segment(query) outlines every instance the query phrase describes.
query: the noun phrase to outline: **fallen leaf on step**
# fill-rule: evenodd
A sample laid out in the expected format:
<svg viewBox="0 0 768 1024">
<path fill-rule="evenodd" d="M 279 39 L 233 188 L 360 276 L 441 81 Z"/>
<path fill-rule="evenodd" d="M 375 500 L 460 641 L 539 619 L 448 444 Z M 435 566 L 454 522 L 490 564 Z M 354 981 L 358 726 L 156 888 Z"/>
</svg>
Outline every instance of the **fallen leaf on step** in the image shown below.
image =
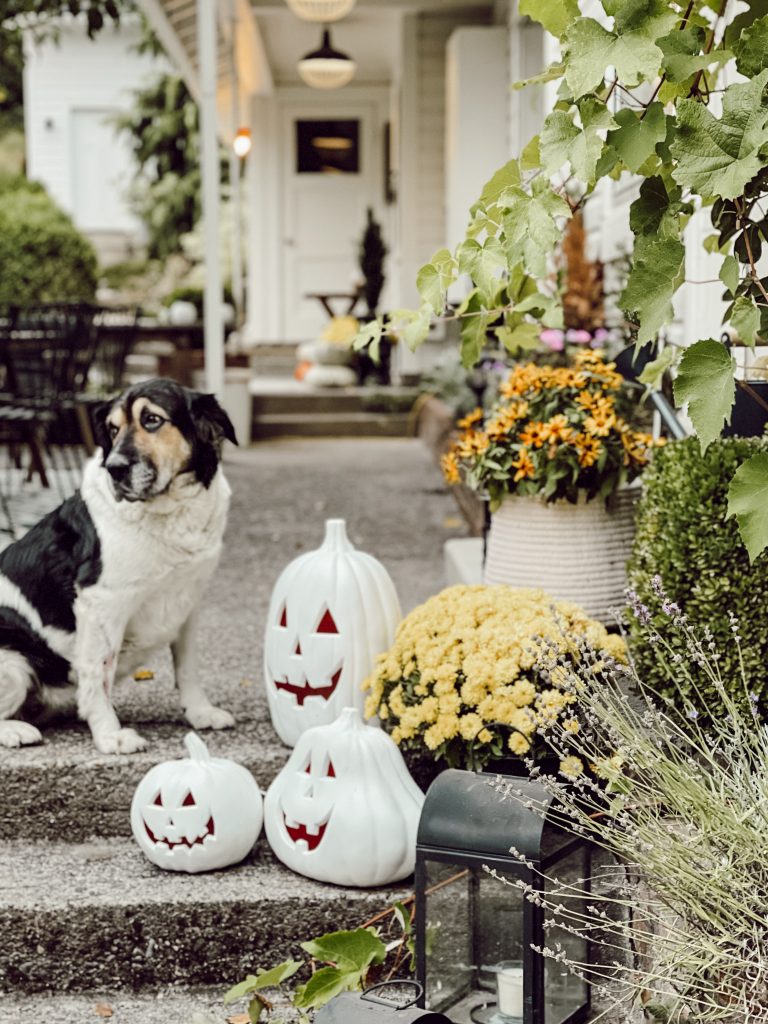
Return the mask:
<svg viewBox="0 0 768 1024">
<path fill-rule="evenodd" d="M 244 1013 L 242 1014 L 237 1014 L 226 1018 L 227 1024 L 251 1024 L 251 1019 L 248 1013 Z"/>
<path fill-rule="evenodd" d="M 446 529 L 453 529 L 457 528 L 462 525 L 462 521 L 458 517 L 452 516 L 445 516 L 443 520 L 443 527 Z"/>
<path fill-rule="evenodd" d="M 238 684 L 242 687 L 249 687 L 254 685 L 254 681 L 249 678 L 241 678 Z"/>
<path fill-rule="evenodd" d="M 154 679 L 154 671 L 149 669 L 137 669 L 133 674 L 133 679 L 136 681 L 148 681 Z"/>
<path fill-rule="evenodd" d="M 113 1015 L 113 1010 L 111 1006 L 105 1003 L 97 1003 L 94 1009 L 96 1015 L 102 1018 L 111 1018 Z"/>
</svg>

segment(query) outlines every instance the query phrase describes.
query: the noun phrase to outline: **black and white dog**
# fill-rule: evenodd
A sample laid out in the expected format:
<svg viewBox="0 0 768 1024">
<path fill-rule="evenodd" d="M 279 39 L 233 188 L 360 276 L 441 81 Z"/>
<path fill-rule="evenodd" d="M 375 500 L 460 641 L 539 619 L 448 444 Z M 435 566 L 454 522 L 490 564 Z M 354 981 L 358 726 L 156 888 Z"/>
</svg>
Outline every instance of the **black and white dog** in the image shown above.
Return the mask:
<svg viewBox="0 0 768 1024">
<path fill-rule="evenodd" d="M 0 745 L 12 747 L 41 741 L 37 726 L 56 712 L 72 706 L 89 725 L 97 748 L 104 753 L 134 753 L 146 743 L 132 728 L 122 728 L 110 701 L 114 680 L 132 672 L 156 649 L 170 643 L 182 708 L 193 728 L 229 728 L 235 721 L 228 712 L 212 705 L 200 687 L 195 654 L 196 611 L 203 590 L 219 559 L 231 491 L 218 464 L 224 438 L 237 443 L 231 421 L 213 396 L 190 391 L 169 380 L 157 379 L 133 387 L 97 416 L 97 442 L 102 449 L 86 464 L 81 490 L 0 554 Z"/>
</svg>

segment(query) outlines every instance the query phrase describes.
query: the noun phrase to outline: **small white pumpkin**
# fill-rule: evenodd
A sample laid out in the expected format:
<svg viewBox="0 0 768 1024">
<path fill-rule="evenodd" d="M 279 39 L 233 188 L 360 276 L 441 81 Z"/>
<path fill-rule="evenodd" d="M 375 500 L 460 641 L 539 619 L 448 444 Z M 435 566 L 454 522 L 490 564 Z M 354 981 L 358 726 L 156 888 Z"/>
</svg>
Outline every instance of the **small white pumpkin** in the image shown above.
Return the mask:
<svg viewBox="0 0 768 1024">
<path fill-rule="evenodd" d="M 263 819 L 263 801 L 257 782 L 246 768 L 228 759 L 212 758 L 205 743 L 191 731 L 184 740 L 190 758 L 161 763 L 150 769 L 138 784 L 131 806 L 131 826 L 137 843 L 151 862 L 164 869 L 194 873 L 218 869 L 241 861 L 252 849 L 260 832 Z"/>
<path fill-rule="evenodd" d="M 383 730 L 365 725 L 357 708 L 345 708 L 334 724 L 312 728 L 301 736 L 286 765 L 271 784 L 265 799 L 265 829 L 269 843 L 279 859 L 291 869 L 307 877 L 344 886 L 368 887 L 392 883 L 408 876 L 414 869 L 416 834 L 424 797 L 411 777 L 396 745 Z"/>
<path fill-rule="evenodd" d="M 293 560 L 281 574 L 273 590 L 267 621 L 264 649 L 265 684 L 272 723 L 282 742 L 292 746 L 307 728 L 333 722 L 345 706 L 364 707 L 361 685 L 374 668 L 376 656 L 390 647 L 402 614 L 392 578 L 378 560 L 356 549 L 347 537 L 344 519 L 327 519 L 325 536 L 322 546 Z"/>
</svg>

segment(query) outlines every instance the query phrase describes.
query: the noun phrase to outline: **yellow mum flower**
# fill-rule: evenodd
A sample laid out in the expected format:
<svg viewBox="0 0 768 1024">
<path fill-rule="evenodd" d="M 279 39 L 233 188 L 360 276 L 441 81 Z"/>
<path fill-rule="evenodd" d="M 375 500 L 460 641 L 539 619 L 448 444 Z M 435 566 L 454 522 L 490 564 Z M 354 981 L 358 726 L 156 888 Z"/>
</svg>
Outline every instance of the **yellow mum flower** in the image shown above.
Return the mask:
<svg viewBox="0 0 768 1024">
<path fill-rule="evenodd" d="M 567 778 L 573 780 L 577 779 L 584 771 L 584 765 L 580 758 L 573 756 L 569 756 L 561 760 L 560 765 L 560 773 Z"/>
<path fill-rule="evenodd" d="M 530 744 L 528 740 L 519 733 L 516 732 L 510 735 L 508 742 L 509 749 L 516 755 L 522 756 L 529 752 L 530 748 Z"/>
</svg>

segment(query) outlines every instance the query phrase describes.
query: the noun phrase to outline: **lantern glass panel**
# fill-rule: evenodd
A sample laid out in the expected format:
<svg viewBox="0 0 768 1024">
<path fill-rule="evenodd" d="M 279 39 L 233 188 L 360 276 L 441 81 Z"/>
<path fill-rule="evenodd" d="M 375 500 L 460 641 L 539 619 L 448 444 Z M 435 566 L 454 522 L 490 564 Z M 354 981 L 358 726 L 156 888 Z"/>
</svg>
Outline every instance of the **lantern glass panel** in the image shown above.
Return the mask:
<svg viewBox="0 0 768 1024">
<path fill-rule="evenodd" d="M 568 908 L 565 917 L 555 914 L 547 914 L 548 919 L 566 924 L 577 915 L 586 917 L 586 899 L 572 894 L 585 892 L 589 870 L 587 853 L 584 848 L 575 850 L 551 868 L 551 881 L 546 881 L 545 890 L 549 901 L 557 905 L 561 903 Z M 565 964 L 548 957 L 545 960 L 545 1024 L 560 1024 L 588 1001 L 587 983 L 571 972 Z M 586 939 L 573 934 L 560 925 L 556 924 L 546 930 L 546 945 L 552 949 L 563 949 L 568 962 L 586 964 L 588 957 L 588 944 Z"/>
<path fill-rule="evenodd" d="M 490 1024 L 497 1019 L 497 975 L 500 965 L 521 964 L 523 959 L 523 898 L 519 889 L 491 876 L 480 867 L 464 867 L 458 864 L 427 860 L 426 865 L 426 1006 L 434 1011 L 446 1013 L 456 1024 Z"/>
</svg>

